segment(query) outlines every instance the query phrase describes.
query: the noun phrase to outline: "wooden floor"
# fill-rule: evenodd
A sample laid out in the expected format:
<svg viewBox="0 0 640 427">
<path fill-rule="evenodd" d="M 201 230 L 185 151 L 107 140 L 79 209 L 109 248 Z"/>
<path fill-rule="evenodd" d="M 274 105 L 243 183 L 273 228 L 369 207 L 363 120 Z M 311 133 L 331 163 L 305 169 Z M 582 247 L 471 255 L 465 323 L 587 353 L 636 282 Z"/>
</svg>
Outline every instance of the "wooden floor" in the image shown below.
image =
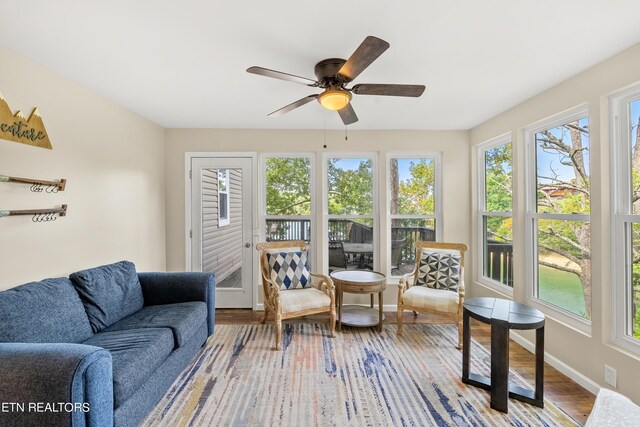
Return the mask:
<svg viewBox="0 0 640 427">
<path fill-rule="evenodd" d="M 544 395 L 577 421 L 584 425 L 595 401 L 595 396 L 585 389 L 549 365 L 545 363 L 544 382 Z M 534 371 L 534 356 L 518 344 L 510 340 L 510 367 L 533 386 L 535 380 Z M 249 309 L 216 309 L 216 324 L 247 324 L 260 323 L 264 315 L 263 311 L 253 311 Z M 410 312 L 405 312 L 403 320 L 404 324 L 421 323 L 455 323 L 453 317 L 443 314 L 434 313 L 430 314 L 421 314 L 416 317 Z M 471 319 L 472 337 L 489 351 L 490 347 L 490 328 L 486 325 Z M 303 318 L 286 320 L 286 322 L 295 323 L 303 322 L 310 323 L 321 323 L 327 321 L 327 315 L 315 315 Z M 385 312 L 385 323 L 396 323 L 396 313 Z"/>
</svg>

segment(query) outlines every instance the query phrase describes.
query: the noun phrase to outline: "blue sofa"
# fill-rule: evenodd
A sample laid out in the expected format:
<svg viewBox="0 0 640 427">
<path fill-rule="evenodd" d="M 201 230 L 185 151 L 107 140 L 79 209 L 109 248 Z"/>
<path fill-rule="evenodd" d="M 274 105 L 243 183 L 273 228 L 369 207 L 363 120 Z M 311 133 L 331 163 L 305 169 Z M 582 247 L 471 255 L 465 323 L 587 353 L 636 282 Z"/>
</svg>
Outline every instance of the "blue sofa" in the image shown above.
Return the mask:
<svg viewBox="0 0 640 427">
<path fill-rule="evenodd" d="M 214 329 L 214 275 L 205 273 L 137 273 L 132 262 L 121 262 L 78 272 L 67 278 L 45 279 L 0 292 L 0 426 L 137 426 L 161 398 L 173 382 L 195 357 Z"/>
</svg>

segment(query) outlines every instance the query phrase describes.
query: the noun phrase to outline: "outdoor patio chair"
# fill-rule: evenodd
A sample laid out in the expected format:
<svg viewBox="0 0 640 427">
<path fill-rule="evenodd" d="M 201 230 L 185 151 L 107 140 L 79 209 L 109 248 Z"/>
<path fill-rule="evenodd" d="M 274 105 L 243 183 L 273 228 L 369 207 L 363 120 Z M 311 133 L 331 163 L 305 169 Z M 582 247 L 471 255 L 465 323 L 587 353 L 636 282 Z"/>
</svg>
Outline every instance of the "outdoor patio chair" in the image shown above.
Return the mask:
<svg viewBox="0 0 640 427">
<path fill-rule="evenodd" d="M 458 349 L 462 349 L 462 326 L 464 297 L 465 293 L 464 282 L 464 256 L 469 247 L 462 243 L 449 243 L 416 241 L 416 265 L 413 272 L 405 275 L 400 279 L 398 291 L 397 322 L 397 334 L 402 335 L 402 316 L 404 310 L 413 310 L 416 316 L 419 312 L 437 311 L 457 314 L 458 336 Z"/>
<path fill-rule="evenodd" d="M 400 259 L 401 253 L 406 241 L 404 237 L 400 239 L 396 239 L 392 240 L 391 245 L 391 268 L 393 269 L 394 267 L 399 270 L 400 268 Z"/>
<path fill-rule="evenodd" d="M 282 320 L 314 314 L 329 312 L 329 333 L 331 337 L 335 336 L 336 313 L 335 308 L 335 290 L 333 282 L 330 278 L 324 275 L 310 273 L 307 259 L 308 245 L 302 240 L 290 241 L 266 242 L 256 244 L 256 248 L 260 253 L 260 258 L 265 314 L 262 323 L 266 322 L 269 312 L 273 313 L 275 320 L 275 349 L 280 351 L 282 331 Z"/>
<path fill-rule="evenodd" d="M 337 269 L 347 269 L 348 260 L 344 251 L 343 242 L 341 241 L 330 241 L 328 249 L 329 249 L 329 268 L 330 272 Z"/>
</svg>

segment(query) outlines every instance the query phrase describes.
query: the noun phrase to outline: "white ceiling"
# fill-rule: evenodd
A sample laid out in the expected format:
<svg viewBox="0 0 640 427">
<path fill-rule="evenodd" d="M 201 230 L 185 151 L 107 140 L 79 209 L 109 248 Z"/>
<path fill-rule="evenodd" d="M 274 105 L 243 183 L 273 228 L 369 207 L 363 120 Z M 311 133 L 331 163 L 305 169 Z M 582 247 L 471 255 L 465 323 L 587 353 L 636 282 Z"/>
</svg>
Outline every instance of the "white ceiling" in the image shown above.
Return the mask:
<svg viewBox="0 0 640 427">
<path fill-rule="evenodd" d="M 420 99 L 354 95 L 353 106 L 360 119 L 351 129 L 468 129 L 624 49 L 640 42 L 640 0 L 412 0 L 400 1 L 380 0 L 312 1 L 296 0 L 250 1 L 160 0 L 1 0 L 0 5 L 0 43 L 93 90 L 166 127 L 209 128 L 342 129 L 339 116 L 314 102 L 278 118 L 268 118 L 266 114 L 318 90 L 293 83 L 245 73 L 247 67 L 257 65 L 315 79 L 313 68 L 318 61 L 330 57 L 348 58 L 366 35 L 374 35 L 388 41 L 391 47 L 356 79 L 355 83 L 387 83 L 426 84 L 427 90 Z"/>
</svg>

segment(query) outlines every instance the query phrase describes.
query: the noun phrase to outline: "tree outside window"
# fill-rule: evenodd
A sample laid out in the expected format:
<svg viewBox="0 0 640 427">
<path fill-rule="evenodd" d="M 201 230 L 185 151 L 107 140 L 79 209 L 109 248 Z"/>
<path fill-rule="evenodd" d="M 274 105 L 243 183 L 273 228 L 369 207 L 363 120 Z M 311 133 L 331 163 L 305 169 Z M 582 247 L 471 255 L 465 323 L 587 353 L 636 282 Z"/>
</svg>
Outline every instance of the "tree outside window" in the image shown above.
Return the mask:
<svg viewBox="0 0 640 427">
<path fill-rule="evenodd" d="M 411 272 L 415 265 L 415 241 L 434 241 L 436 237 L 436 178 L 437 174 L 436 167 L 437 159 L 434 157 L 414 158 L 393 157 L 389 159 L 389 213 L 390 217 L 389 262 L 392 276 L 398 276 Z"/>
<path fill-rule="evenodd" d="M 631 261 L 630 282 L 627 286 L 627 294 L 629 321 L 630 326 L 626 333 L 637 339 L 640 339 L 640 224 L 640 218 L 634 218 L 627 224 L 631 231 L 631 244 L 626 246 L 630 248 L 629 257 Z M 627 103 L 626 107 L 627 109 L 628 119 L 626 124 L 629 131 L 629 149 L 628 153 L 631 160 L 630 181 L 630 188 L 626 189 L 630 202 L 631 208 L 629 213 L 634 216 L 640 215 L 640 99 L 636 99 Z"/>
<path fill-rule="evenodd" d="M 311 218 L 312 213 L 311 206 L 311 158 L 304 156 L 295 157 L 291 156 L 282 157 L 273 156 L 264 158 L 265 190 L 264 226 L 267 241 L 286 240 L 303 240 L 307 242 L 311 241 Z"/>
<path fill-rule="evenodd" d="M 512 194 L 512 145 L 509 134 L 489 143 L 480 150 L 482 165 L 479 171 L 483 175 L 479 178 L 483 184 L 480 196 L 480 212 L 479 216 L 482 233 L 482 276 L 494 283 L 513 287 L 513 271 Z"/>
<path fill-rule="evenodd" d="M 376 196 L 374 190 L 374 181 L 373 158 L 367 158 L 329 157 L 327 161 L 327 200 L 329 252 L 328 256 L 329 272 L 338 269 L 373 269 L 376 256 L 374 240 L 374 201 Z"/>
<path fill-rule="evenodd" d="M 568 121 L 560 125 L 535 132 L 535 202 L 532 213 L 535 251 L 537 260 L 535 296 L 541 300 L 588 320 L 591 318 L 591 242 L 590 209 L 589 134 L 589 124 L 588 116 Z"/>
</svg>

